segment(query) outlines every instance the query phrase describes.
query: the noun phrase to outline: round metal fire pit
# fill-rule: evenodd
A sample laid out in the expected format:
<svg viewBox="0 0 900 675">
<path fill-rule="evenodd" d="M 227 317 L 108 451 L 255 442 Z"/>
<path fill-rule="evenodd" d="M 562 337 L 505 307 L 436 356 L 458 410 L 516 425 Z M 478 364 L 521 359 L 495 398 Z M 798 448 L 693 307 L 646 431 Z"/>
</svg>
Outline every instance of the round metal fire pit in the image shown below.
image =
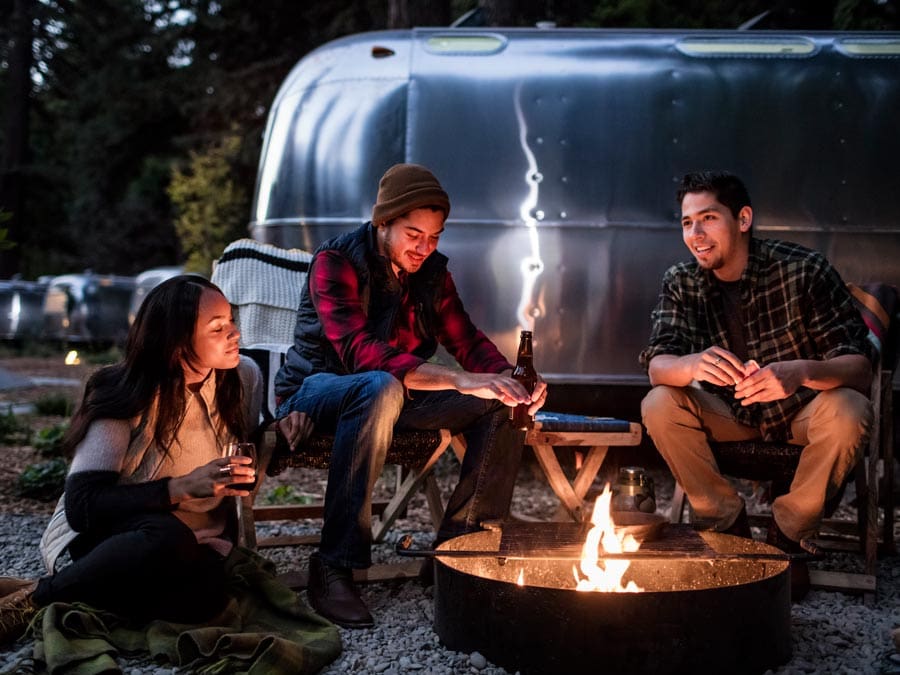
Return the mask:
<svg viewBox="0 0 900 675">
<path fill-rule="evenodd" d="M 645 591 L 634 593 L 576 592 L 572 560 L 530 559 L 498 559 L 500 531 L 484 531 L 455 538 L 437 547 L 434 627 L 443 645 L 466 654 L 477 650 L 499 666 L 525 674 L 600 673 L 759 673 L 786 662 L 791 656 L 789 562 L 764 556 L 782 552 L 763 543 L 715 533 L 696 533 L 714 552 L 714 556 L 634 560 L 623 580 L 634 580 Z M 451 557 L 453 551 L 486 551 L 486 557 Z"/>
</svg>

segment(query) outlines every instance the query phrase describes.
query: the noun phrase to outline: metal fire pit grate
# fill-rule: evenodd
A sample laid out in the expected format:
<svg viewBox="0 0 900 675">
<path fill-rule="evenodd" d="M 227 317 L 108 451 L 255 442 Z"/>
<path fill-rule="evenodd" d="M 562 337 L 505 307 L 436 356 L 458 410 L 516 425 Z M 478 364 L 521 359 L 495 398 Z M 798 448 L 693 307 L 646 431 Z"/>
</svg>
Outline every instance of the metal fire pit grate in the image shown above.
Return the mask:
<svg viewBox="0 0 900 675">
<path fill-rule="evenodd" d="M 497 556 L 509 558 L 580 558 L 584 541 L 591 526 L 589 523 L 562 522 L 556 523 L 533 523 L 512 522 L 504 523 L 500 529 L 501 535 Z M 640 550 L 642 554 L 662 553 L 682 554 L 689 557 L 713 557 L 718 555 L 701 536 L 690 525 L 668 525 L 665 529 L 665 535 L 641 542 Z"/>
</svg>

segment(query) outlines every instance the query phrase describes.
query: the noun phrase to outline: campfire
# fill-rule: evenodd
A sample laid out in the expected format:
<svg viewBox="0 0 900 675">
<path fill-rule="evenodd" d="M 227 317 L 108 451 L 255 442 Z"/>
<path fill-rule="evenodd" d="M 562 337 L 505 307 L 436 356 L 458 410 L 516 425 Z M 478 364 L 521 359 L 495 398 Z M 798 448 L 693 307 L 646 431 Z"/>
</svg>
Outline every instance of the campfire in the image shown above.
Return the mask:
<svg viewBox="0 0 900 675">
<path fill-rule="evenodd" d="M 631 564 L 630 560 L 608 560 L 604 563 L 598 562 L 600 552 L 615 553 L 633 552 L 638 550 L 640 543 L 631 533 L 617 532 L 611 516 L 611 503 L 612 493 L 608 483 L 602 494 L 596 499 L 591 519 L 592 526 L 585 540 L 580 561 L 580 570 L 584 577 L 579 577 L 578 571 L 573 569 L 576 581 L 576 591 L 630 592 L 638 592 L 644 590 L 631 581 L 623 588 L 621 581 Z"/>
<path fill-rule="evenodd" d="M 461 536 L 441 544 L 436 551 L 435 630 L 445 646 L 464 652 L 479 651 L 496 664 L 525 675 L 540 673 L 585 672 L 601 668 L 608 672 L 760 672 L 776 667 L 791 658 L 789 564 L 781 552 L 763 543 L 710 532 L 698 532 L 685 525 L 662 524 L 658 515 L 653 536 L 641 538 L 633 532 L 650 532 L 646 527 L 623 527 L 619 511 L 611 514 L 609 485 L 595 502 L 590 523 L 505 523 L 494 529 Z"/>
<path fill-rule="evenodd" d="M 587 533 L 582 547 L 580 561 L 572 567 L 575 589 L 579 591 L 618 592 L 638 592 L 643 590 L 631 580 L 624 587 L 621 582 L 631 563 L 626 559 L 606 560 L 605 553 L 621 554 L 638 550 L 640 542 L 634 535 L 622 528 L 617 529 L 611 515 L 612 492 L 608 483 L 604 491 L 596 499 L 591 519 L 592 526 Z M 520 567 L 516 582 L 517 586 L 525 586 L 524 568 Z"/>
</svg>

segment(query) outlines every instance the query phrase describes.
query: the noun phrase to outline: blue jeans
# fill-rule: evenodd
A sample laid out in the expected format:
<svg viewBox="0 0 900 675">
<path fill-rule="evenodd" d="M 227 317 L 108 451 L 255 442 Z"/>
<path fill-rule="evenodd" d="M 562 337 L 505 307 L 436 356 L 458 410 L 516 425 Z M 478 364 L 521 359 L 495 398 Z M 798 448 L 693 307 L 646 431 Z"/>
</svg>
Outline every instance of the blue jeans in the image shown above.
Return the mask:
<svg viewBox="0 0 900 675">
<path fill-rule="evenodd" d="M 401 382 L 383 370 L 347 375 L 320 373 L 307 377 L 298 391 L 279 406 L 276 416 L 281 417 L 293 410 L 304 412 L 314 421 L 317 430 L 335 434 L 325 498 L 320 554 L 325 563 L 341 567 L 365 568 L 371 565 L 371 497 L 374 484 L 381 473 L 394 430 L 422 430 L 447 428 L 454 434 L 463 433 L 467 445 L 458 482 L 450 499 L 436 538 L 437 543 L 480 528 L 481 521 L 506 518 L 522 453 L 524 433 L 511 428 L 507 422 L 509 408 L 495 400 L 486 400 L 452 391 L 411 391 L 409 400 L 405 398 Z"/>
</svg>

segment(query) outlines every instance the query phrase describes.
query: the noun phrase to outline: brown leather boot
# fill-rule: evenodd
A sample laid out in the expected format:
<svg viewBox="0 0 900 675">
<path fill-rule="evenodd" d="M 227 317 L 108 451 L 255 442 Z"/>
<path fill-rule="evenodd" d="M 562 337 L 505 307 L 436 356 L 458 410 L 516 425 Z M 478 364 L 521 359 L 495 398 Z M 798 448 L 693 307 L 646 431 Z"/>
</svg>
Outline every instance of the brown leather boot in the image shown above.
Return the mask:
<svg viewBox="0 0 900 675">
<path fill-rule="evenodd" d="M 310 604 L 317 613 L 338 625 L 347 628 L 366 628 L 374 625 L 374 619 L 363 601 L 352 579 L 352 570 L 329 565 L 322 560 L 318 553 L 310 555 L 307 593 Z"/>
<path fill-rule="evenodd" d="M 38 609 L 32 599 L 33 592 L 37 586 L 37 582 L 27 580 L 5 577 L 0 580 L 0 592 L 9 591 L 0 600 L 0 645 L 5 645 L 13 642 L 22 637 Z"/>
<path fill-rule="evenodd" d="M 24 587 L 35 584 L 33 580 L 14 577 L 0 576 L 0 600 L 1 600 L 12 593 Z"/>
</svg>

